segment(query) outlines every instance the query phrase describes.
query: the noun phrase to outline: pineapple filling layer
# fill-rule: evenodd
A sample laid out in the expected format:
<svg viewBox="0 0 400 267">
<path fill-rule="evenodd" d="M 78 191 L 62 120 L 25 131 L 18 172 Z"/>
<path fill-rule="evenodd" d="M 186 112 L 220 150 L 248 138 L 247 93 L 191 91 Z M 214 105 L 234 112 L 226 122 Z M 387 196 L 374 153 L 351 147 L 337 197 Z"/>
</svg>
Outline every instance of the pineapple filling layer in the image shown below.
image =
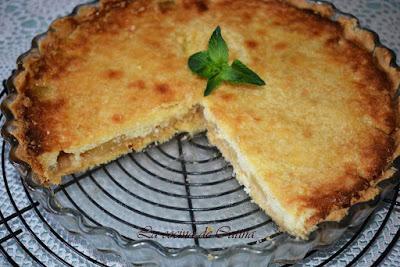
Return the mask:
<svg viewBox="0 0 400 267">
<path fill-rule="evenodd" d="M 62 151 L 58 156 L 56 165 L 51 172 L 53 176 L 63 175 L 81 171 L 98 164 L 110 161 L 121 155 L 134 151 L 139 151 L 143 149 L 151 143 L 162 143 L 171 139 L 176 133 L 183 132 L 194 134 L 205 130 L 204 119 L 200 107 L 196 107 L 181 118 L 176 118 L 172 119 L 163 127 L 159 126 L 155 126 L 152 132 L 145 136 L 130 138 L 123 136 L 118 137 L 92 149 L 79 154 L 66 153 Z"/>
</svg>

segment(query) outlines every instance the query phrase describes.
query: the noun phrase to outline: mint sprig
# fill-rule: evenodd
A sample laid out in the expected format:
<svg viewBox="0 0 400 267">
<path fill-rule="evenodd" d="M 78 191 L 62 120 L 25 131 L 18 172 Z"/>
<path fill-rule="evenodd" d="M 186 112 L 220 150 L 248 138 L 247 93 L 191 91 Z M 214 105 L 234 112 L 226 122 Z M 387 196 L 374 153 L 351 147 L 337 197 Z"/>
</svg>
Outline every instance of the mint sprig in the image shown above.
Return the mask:
<svg viewBox="0 0 400 267">
<path fill-rule="evenodd" d="M 260 86 L 265 85 L 265 83 L 258 75 L 239 60 L 234 60 L 230 66 L 228 60 L 229 53 L 227 45 L 222 36 L 220 27 L 218 26 L 214 31 L 209 41 L 207 51 L 198 52 L 189 57 L 188 65 L 192 72 L 208 80 L 206 88 L 204 92 L 204 96 L 207 96 L 224 81 L 234 83 L 252 84 Z"/>
</svg>

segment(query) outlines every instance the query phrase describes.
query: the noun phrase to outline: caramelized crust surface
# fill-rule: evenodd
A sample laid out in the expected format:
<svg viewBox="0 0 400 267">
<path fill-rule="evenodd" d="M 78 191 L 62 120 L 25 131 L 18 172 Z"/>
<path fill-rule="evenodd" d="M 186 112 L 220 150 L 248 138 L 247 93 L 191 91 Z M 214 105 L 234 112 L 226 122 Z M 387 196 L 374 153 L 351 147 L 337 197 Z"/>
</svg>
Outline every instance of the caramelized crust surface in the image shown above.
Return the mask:
<svg viewBox="0 0 400 267">
<path fill-rule="evenodd" d="M 60 152 L 79 155 L 121 136 L 128 138 L 142 137 L 151 134 L 155 127 L 175 118 L 181 118 L 196 105 L 203 105 L 206 120 L 216 126 L 218 138 L 224 139 L 237 155 L 239 167 L 256 180 L 263 193 L 271 194 L 285 216 L 300 220 L 300 227 L 276 218 L 284 228 L 296 235 L 304 237 L 321 221 L 326 219 L 339 220 L 345 215 L 344 210 L 358 201 L 372 198 L 377 192 L 374 186 L 397 147 L 393 135 L 396 124 L 396 108 L 390 99 L 400 80 L 399 71 L 388 67 L 386 51 L 379 51 L 380 57 L 373 57 L 371 36 L 364 32 L 356 33 L 350 21 L 334 22 L 322 16 L 331 14 L 329 8 L 317 8 L 321 14 L 294 6 L 310 7 L 300 0 L 289 3 L 274 0 L 200 1 L 101 1 L 100 7 L 82 8 L 77 16 L 58 20 L 52 24 L 52 29 L 40 43 L 39 50 L 31 53 L 24 61 L 25 70 L 14 81 L 19 94 L 12 106 L 19 129 L 16 136 L 20 142 L 18 153 L 28 163 L 43 182 L 54 182 L 50 169 L 57 165 Z M 228 44 L 231 60 L 238 58 L 260 75 L 268 84 L 263 87 L 224 84 L 206 99 L 202 96 L 205 82 L 189 72 L 186 59 L 192 54 L 206 49 L 210 34 L 217 25 L 221 26 L 223 35 Z"/>
</svg>

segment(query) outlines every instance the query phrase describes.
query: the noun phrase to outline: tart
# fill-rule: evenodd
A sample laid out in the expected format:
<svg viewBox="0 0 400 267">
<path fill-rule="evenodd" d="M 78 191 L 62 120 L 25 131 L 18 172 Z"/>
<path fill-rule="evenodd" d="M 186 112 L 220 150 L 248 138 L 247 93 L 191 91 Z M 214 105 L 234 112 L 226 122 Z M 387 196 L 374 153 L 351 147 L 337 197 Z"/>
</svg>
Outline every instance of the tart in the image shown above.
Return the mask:
<svg viewBox="0 0 400 267">
<path fill-rule="evenodd" d="M 50 30 L 23 59 L 23 70 L 14 79 L 16 97 L 7 105 L 14 117 L 12 133 L 19 142 L 15 155 L 29 165 L 37 181 L 43 185 L 58 184 L 62 176 L 103 164 L 131 151 L 140 151 L 152 142 L 165 142 L 179 132 L 195 133 L 206 130 L 209 138 L 232 164 L 239 182 L 244 185 L 252 198 L 282 229 L 297 237 L 306 238 L 321 221 L 339 221 L 345 216 L 350 206 L 370 199 L 380 193 L 376 185 L 391 173 L 390 164 L 397 154 L 397 103 L 393 99 L 400 82 L 400 71 L 390 65 L 392 57 L 387 48 L 375 47 L 374 35 L 357 27 L 356 19 L 331 20 L 333 12 L 329 5 L 313 4 L 306 1 L 218 0 L 203 1 L 199 0 L 154 1 L 102 0 L 98 5 L 81 7 L 75 16 L 58 19 L 51 25 Z M 186 65 L 190 55 L 205 48 L 211 31 L 218 25 L 222 26 L 232 59 L 239 58 L 268 81 L 262 88 L 235 84 L 224 84 L 208 97 L 203 96 L 204 80 L 192 74 Z"/>
</svg>

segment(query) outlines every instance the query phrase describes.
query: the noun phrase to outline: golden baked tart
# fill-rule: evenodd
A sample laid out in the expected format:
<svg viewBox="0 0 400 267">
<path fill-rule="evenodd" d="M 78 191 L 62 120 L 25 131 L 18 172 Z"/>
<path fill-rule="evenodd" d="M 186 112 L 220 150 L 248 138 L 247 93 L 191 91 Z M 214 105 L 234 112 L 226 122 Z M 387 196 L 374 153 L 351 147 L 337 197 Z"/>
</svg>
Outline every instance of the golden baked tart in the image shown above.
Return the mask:
<svg viewBox="0 0 400 267">
<path fill-rule="evenodd" d="M 342 219 L 351 205 L 371 199 L 379 193 L 376 184 L 387 177 L 388 165 L 397 153 L 397 103 L 392 100 L 400 81 L 400 71 L 390 66 L 391 55 L 387 49 L 375 46 L 373 34 L 358 28 L 355 19 L 330 20 L 333 12 L 328 5 L 311 4 L 306 1 L 250 0 L 175 0 L 149 1 L 103 0 L 96 6 L 84 7 L 74 16 L 56 20 L 39 43 L 23 60 L 24 70 L 13 80 L 18 95 L 9 106 L 15 118 L 13 134 L 18 141 L 17 156 L 28 164 L 39 182 L 46 185 L 60 183 L 60 177 L 105 163 L 131 151 L 139 151 L 152 142 L 165 142 L 178 132 L 194 133 L 206 130 L 211 143 L 215 144 L 232 164 L 239 182 L 244 185 L 252 198 L 284 230 L 303 239 L 322 221 Z M 202 95 L 206 81 L 188 69 L 188 58 L 196 52 L 205 50 L 211 33 L 219 24 L 229 48 L 229 60 L 239 59 L 265 80 L 266 84 L 259 87 L 226 82 L 206 97 Z"/>
</svg>

